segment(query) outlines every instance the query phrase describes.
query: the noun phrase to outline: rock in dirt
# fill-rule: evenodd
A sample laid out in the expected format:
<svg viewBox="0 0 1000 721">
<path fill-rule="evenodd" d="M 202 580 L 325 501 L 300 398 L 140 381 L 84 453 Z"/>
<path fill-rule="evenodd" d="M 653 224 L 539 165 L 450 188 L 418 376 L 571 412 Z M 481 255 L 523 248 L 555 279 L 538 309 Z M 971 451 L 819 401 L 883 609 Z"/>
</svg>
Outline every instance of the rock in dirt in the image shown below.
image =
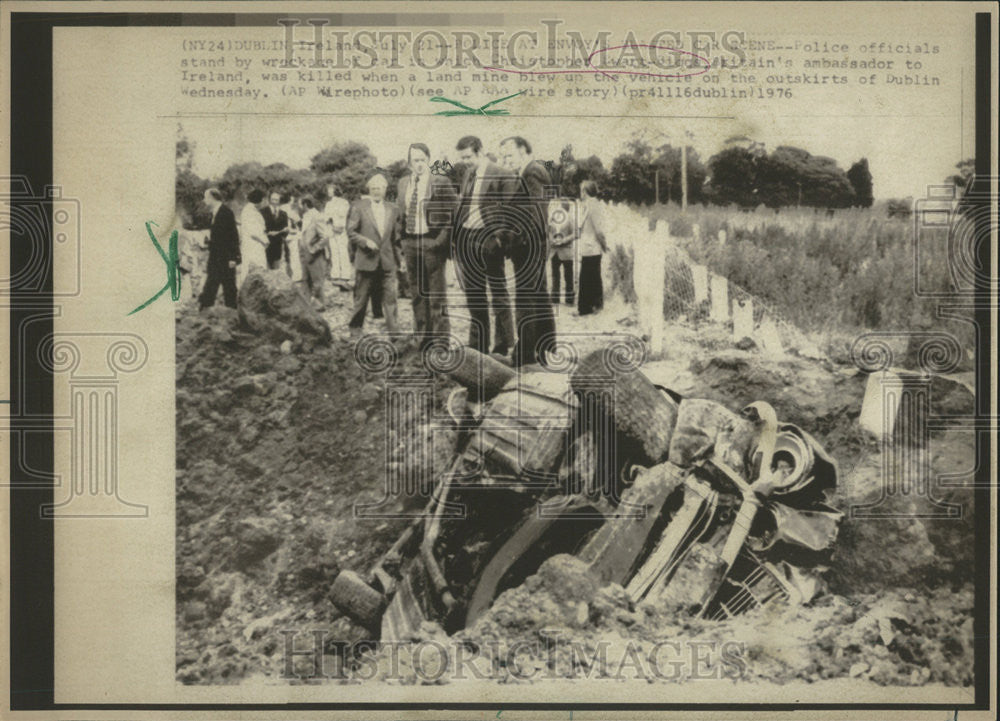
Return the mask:
<svg viewBox="0 0 1000 721">
<path fill-rule="evenodd" d="M 286 341 L 301 342 L 304 346 L 329 345 L 332 337 L 328 323 L 309 303 L 305 297 L 298 291 L 289 277 L 281 271 L 265 271 L 257 270 L 250 273 L 240 288 L 238 302 L 239 316 L 242 325 L 252 331 L 267 338 L 271 342 L 280 344 Z"/>
<path fill-rule="evenodd" d="M 197 621 L 205 618 L 207 611 L 207 607 L 204 602 L 196 601 L 192 601 L 185 607 L 184 617 L 186 621 Z"/>
<path fill-rule="evenodd" d="M 244 569 L 262 560 L 275 551 L 281 544 L 277 522 L 268 518 L 249 518 L 239 521 L 236 531 L 238 545 L 235 559 L 238 567 Z"/>
</svg>

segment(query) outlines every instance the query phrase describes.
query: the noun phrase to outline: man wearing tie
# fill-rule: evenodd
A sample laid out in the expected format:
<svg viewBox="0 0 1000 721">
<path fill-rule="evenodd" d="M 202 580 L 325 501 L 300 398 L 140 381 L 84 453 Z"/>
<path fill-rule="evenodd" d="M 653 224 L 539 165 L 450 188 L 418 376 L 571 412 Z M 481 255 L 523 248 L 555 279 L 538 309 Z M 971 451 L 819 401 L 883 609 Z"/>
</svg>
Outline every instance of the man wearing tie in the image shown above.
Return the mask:
<svg viewBox="0 0 1000 721">
<path fill-rule="evenodd" d="M 489 287 L 496 327 L 494 353 L 506 356 L 514 343 L 513 322 L 500 236 L 506 232 L 503 216 L 503 204 L 511 196 L 513 176 L 492 162 L 482 151 L 482 142 L 476 136 L 465 136 L 456 143 L 460 161 L 469 167 L 462 182 L 453 235 L 453 256 L 459 281 L 463 288 L 471 320 L 468 345 L 482 353 L 490 352 L 490 304 L 487 298 L 487 287 Z"/>
<path fill-rule="evenodd" d="M 222 203 L 222 195 L 217 188 L 209 188 L 204 195 L 204 202 L 211 209 L 212 215 L 210 230 L 206 281 L 199 299 L 200 309 L 214 305 L 220 284 L 223 290 L 225 306 L 232 308 L 237 307 L 236 266 L 241 263 L 240 242 L 235 216 L 232 210 Z"/>
<path fill-rule="evenodd" d="M 401 235 L 401 213 L 396 205 L 384 199 L 388 182 L 383 172 L 376 172 L 368 181 L 368 199 L 361 199 L 352 204 L 347 221 L 347 229 L 350 251 L 356 273 L 353 314 L 349 324 L 352 337 L 360 337 L 374 282 L 381 278 L 383 294 L 383 310 L 387 329 L 391 334 L 398 331 L 396 302 L 398 293 L 397 271 L 401 263 L 400 249 Z"/>
<path fill-rule="evenodd" d="M 545 354 L 555 341 L 556 331 L 554 314 L 548 298 L 546 275 L 547 200 L 544 189 L 551 184 L 550 174 L 542 163 L 532 158 L 531 147 L 527 140 L 519 136 L 513 136 L 501 142 L 500 149 L 505 165 L 516 174 L 514 202 L 522 221 L 511 235 L 506 250 L 515 270 L 515 298 L 518 328 L 518 342 L 513 355 L 513 366 L 546 362 Z"/>
<path fill-rule="evenodd" d="M 262 211 L 268 243 L 265 251 L 269 270 L 280 269 L 284 257 L 288 274 L 291 275 L 288 247 L 287 243 L 290 227 L 289 218 L 285 211 L 281 209 L 281 192 L 272 189 L 268 197 L 269 203 Z"/>
<path fill-rule="evenodd" d="M 446 177 L 429 172 L 430 149 L 423 143 L 412 143 L 408 151 L 408 162 L 411 172 L 399 180 L 397 198 L 402 208 L 403 226 L 402 248 L 405 255 L 412 301 L 416 341 L 422 346 L 435 337 L 447 337 L 450 331 L 445 298 L 446 291 L 445 266 L 450 250 L 451 223 L 456 199 L 455 190 Z"/>
</svg>

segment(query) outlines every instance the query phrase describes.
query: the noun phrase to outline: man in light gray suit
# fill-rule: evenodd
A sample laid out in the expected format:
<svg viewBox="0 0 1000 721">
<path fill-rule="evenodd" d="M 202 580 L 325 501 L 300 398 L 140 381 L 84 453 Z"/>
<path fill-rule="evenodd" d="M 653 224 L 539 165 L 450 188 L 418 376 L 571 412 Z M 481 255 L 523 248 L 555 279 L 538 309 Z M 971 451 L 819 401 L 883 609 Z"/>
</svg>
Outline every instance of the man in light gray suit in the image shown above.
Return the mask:
<svg viewBox="0 0 1000 721">
<path fill-rule="evenodd" d="M 381 278 L 383 293 L 383 310 L 387 330 L 391 333 L 398 332 L 397 311 L 398 283 L 397 272 L 401 265 L 401 216 L 398 206 L 384 199 L 388 182 L 383 172 L 376 172 L 368 181 L 369 198 L 359 200 L 352 204 L 347 221 L 347 229 L 351 259 L 356 271 L 353 314 L 349 324 L 352 337 L 361 336 L 367 307 L 376 281 Z"/>
</svg>

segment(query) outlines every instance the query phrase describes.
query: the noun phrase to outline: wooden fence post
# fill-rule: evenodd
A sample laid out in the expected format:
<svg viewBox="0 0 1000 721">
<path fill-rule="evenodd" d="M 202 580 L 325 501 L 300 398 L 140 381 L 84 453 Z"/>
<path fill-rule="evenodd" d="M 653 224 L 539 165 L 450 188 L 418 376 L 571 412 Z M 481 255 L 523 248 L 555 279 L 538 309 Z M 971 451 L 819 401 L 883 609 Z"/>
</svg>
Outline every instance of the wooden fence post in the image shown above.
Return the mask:
<svg viewBox="0 0 1000 721">
<path fill-rule="evenodd" d="M 713 274 L 710 279 L 710 293 L 711 299 L 710 316 L 711 320 L 720 323 L 726 323 L 729 319 L 728 282 L 726 278 L 719 276 Z"/>
</svg>

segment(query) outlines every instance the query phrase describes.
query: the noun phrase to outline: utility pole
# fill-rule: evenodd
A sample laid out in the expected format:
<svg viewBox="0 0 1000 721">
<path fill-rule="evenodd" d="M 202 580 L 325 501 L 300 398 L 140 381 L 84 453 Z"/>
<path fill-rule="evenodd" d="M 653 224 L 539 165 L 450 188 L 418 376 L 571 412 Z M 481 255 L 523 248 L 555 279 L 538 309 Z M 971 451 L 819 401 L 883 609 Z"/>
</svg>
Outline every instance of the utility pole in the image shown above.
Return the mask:
<svg viewBox="0 0 1000 721">
<path fill-rule="evenodd" d="M 681 182 L 682 204 L 682 210 L 686 211 L 687 207 L 688 193 L 687 166 L 687 145 L 688 139 L 693 139 L 693 133 L 689 130 L 685 130 L 683 134 L 683 138 L 681 146 Z M 659 202 L 659 169 L 656 172 L 656 192 L 657 202 Z M 660 132 L 655 137 L 663 137 L 669 139 L 670 135 L 664 132 Z M 668 204 L 670 199 L 668 196 Z"/>
</svg>

